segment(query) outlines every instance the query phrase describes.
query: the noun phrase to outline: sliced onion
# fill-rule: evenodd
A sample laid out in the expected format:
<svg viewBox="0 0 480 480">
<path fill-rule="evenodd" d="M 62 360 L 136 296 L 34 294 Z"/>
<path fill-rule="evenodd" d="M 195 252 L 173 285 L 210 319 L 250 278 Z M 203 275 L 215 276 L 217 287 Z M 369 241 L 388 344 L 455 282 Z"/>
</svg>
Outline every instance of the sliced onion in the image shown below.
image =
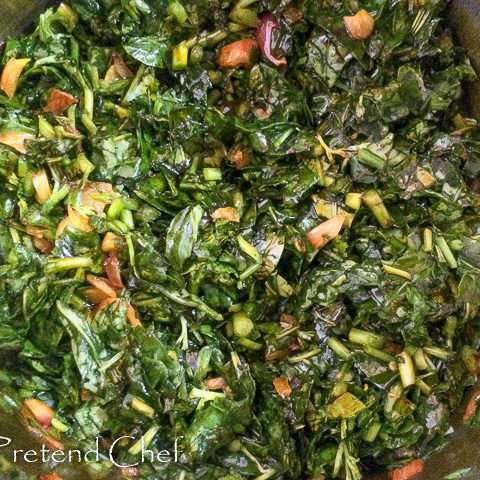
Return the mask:
<svg viewBox="0 0 480 480">
<path fill-rule="evenodd" d="M 287 62 L 286 57 L 277 58 L 272 53 L 271 47 L 273 30 L 281 28 L 276 18 L 269 13 L 266 13 L 261 16 L 260 22 L 256 30 L 256 38 L 263 56 L 277 67 L 286 65 Z"/>
</svg>

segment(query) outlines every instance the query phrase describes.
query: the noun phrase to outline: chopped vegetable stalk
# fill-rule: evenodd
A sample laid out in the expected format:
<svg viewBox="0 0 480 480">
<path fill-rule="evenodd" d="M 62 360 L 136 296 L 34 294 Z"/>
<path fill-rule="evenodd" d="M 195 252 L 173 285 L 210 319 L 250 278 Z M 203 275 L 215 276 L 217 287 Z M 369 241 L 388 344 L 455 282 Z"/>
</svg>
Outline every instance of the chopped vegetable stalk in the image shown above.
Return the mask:
<svg viewBox="0 0 480 480">
<path fill-rule="evenodd" d="M 233 329 L 236 336 L 243 337 L 247 337 L 251 333 L 254 328 L 254 324 L 253 323 L 246 313 L 242 311 L 243 312 L 238 312 L 234 313 L 233 318 Z"/>
<path fill-rule="evenodd" d="M 41 116 L 39 116 L 39 134 L 44 137 L 47 138 L 55 138 L 56 134 L 54 128 L 49 124 L 47 120 Z"/>
<path fill-rule="evenodd" d="M 142 437 L 142 438 L 135 443 L 128 451 L 130 454 L 135 455 L 141 452 L 143 448 L 147 448 L 153 440 L 160 428 L 160 426 L 153 424 L 147 431 Z"/>
<path fill-rule="evenodd" d="M 364 348 L 365 353 L 381 361 L 386 363 L 395 362 L 395 357 L 392 355 L 384 351 L 368 345 L 365 345 Z"/>
<path fill-rule="evenodd" d="M 457 262 L 450 248 L 444 238 L 440 236 L 438 236 L 436 240 L 437 245 L 440 250 L 442 253 L 450 268 L 455 269 L 458 267 Z"/>
<path fill-rule="evenodd" d="M 121 197 L 117 197 L 111 204 L 107 212 L 107 219 L 112 220 L 118 218 L 125 205 L 124 199 Z"/>
<path fill-rule="evenodd" d="M 345 204 L 350 208 L 354 210 L 359 210 L 361 206 L 362 202 L 362 195 L 361 193 L 349 192 L 346 197 Z"/>
<path fill-rule="evenodd" d="M 170 1 L 169 5 L 167 6 L 167 10 L 168 14 L 174 17 L 180 25 L 183 25 L 186 21 L 188 19 L 188 15 L 183 6 L 180 2 L 179 0 L 172 0 L 174 1 Z"/>
<path fill-rule="evenodd" d="M 172 69 L 175 71 L 185 70 L 187 68 L 188 64 L 189 47 L 184 41 L 176 46 L 173 50 L 172 63 Z"/>
<path fill-rule="evenodd" d="M 375 216 L 377 220 L 383 228 L 388 228 L 393 225 L 393 221 L 388 211 L 385 206 L 381 197 L 376 190 L 371 190 L 364 193 L 362 198 L 365 204 L 370 208 L 372 212 Z"/>
<path fill-rule="evenodd" d="M 385 161 L 382 157 L 365 148 L 363 148 L 358 151 L 358 155 L 360 162 L 367 166 L 377 169 L 382 170 L 385 165 Z"/>
<path fill-rule="evenodd" d="M 210 181 L 218 181 L 222 180 L 222 174 L 221 169 L 217 168 L 203 168 L 203 173 L 205 180 Z"/>
<path fill-rule="evenodd" d="M 64 433 L 68 431 L 68 425 L 65 424 L 54 417 L 51 421 L 52 427 L 59 432 Z"/>
<path fill-rule="evenodd" d="M 263 259 L 261 255 L 256 248 L 245 240 L 243 238 L 241 235 L 238 235 L 237 239 L 240 249 L 253 260 L 258 264 L 262 263 Z"/>
<path fill-rule="evenodd" d="M 141 413 L 150 418 L 153 418 L 155 413 L 153 408 L 140 400 L 136 397 L 133 397 L 131 404 L 132 409 L 136 410 L 137 412 Z"/>
<path fill-rule="evenodd" d="M 362 345 L 366 345 L 380 349 L 384 347 L 385 341 L 385 337 L 381 335 L 362 330 L 356 328 L 352 328 L 349 333 L 349 342 L 356 343 Z"/>
<path fill-rule="evenodd" d="M 45 268 L 45 272 L 48 274 L 52 274 L 58 272 L 74 269 L 81 268 L 87 268 L 93 266 L 93 262 L 91 258 L 87 257 L 68 257 L 66 258 L 62 258 L 49 260 Z"/>
<path fill-rule="evenodd" d="M 431 229 L 427 228 L 425 228 L 423 232 L 424 251 L 427 252 L 431 252 L 433 249 L 433 233 Z"/>
<path fill-rule="evenodd" d="M 212 401 L 218 399 L 225 398 L 225 394 L 224 393 L 208 391 L 206 390 L 202 390 L 195 387 L 193 387 L 189 394 L 189 398 L 202 399 L 200 400 Z"/>
<path fill-rule="evenodd" d="M 330 337 L 327 342 L 327 345 L 340 357 L 346 360 L 350 358 L 351 354 L 347 347 L 342 344 L 338 339 L 334 337 Z"/>
<path fill-rule="evenodd" d="M 443 360 L 447 360 L 451 355 L 451 353 L 442 349 L 438 347 L 433 346 L 423 347 L 424 352 L 430 355 L 438 358 Z"/>
<path fill-rule="evenodd" d="M 400 375 L 404 388 L 408 387 L 415 384 L 416 377 L 412 359 L 410 355 L 405 351 L 398 355 L 397 356 L 397 362 Z"/>
<path fill-rule="evenodd" d="M 412 279 L 412 275 L 408 272 L 392 266 L 385 263 L 383 263 L 383 267 L 384 271 L 388 274 L 394 275 L 410 280 Z"/>
<path fill-rule="evenodd" d="M 381 429 L 381 424 L 382 423 L 376 422 L 372 424 L 364 431 L 364 432 L 362 436 L 363 440 L 369 443 L 370 443 L 374 442 L 378 435 Z"/>
</svg>

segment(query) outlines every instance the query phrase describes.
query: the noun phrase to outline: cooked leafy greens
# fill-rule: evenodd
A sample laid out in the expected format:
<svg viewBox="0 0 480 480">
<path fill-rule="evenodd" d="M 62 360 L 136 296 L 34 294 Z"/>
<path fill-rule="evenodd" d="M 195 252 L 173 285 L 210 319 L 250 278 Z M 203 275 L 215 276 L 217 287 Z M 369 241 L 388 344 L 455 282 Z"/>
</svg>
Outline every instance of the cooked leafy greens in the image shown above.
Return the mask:
<svg viewBox="0 0 480 480">
<path fill-rule="evenodd" d="M 464 51 L 456 46 L 445 23 L 445 0 L 225 0 L 76 0 L 45 11 L 32 35 L 8 41 L 4 50 L 0 119 L 0 407 L 3 412 L 20 413 L 31 432 L 53 448 L 63 444 L 90 450 L 99 434 L 106 461 L 95 466 L 95 478 L 114 472 L 106 451 L 119 436 L 133 437 L 115 448 L 116 464 L 139 463 L 140 438 L 155 452 L 170 449 L 179 436 L 182 453 L 178 462 L 147 462 L 121 472 L 146 479 L 212 480 L 330 478 L 358 480 L 378 467 L 397 468 L 394 478 L 406 479 L 423 468 L 421 459 L 448 442 L 450 414 L 479 373 L 480 246 L 480 143 L 476 122 L 463 110 L 462 85 L 477 78 Z M 475 397 L 464 419 L 479 424 Z"/>
</svg>

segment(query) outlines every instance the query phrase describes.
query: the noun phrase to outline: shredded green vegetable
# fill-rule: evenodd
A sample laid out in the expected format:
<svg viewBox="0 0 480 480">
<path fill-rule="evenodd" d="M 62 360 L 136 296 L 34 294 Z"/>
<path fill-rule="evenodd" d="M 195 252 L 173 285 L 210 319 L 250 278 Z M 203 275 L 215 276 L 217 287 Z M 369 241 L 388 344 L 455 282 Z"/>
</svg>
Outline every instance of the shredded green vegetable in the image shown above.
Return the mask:
<svg viewBox="0 0 480 480">
<path fill-rule="evenodd" d="M 19 415 L 34 437 L 88 452 L 99 436 L 103 462 L 84 466 L 94 478 L 136 475 L 145 480 L 331 479 L 360 480 L 375 470 L 413 465 L 449 441 L 450 414 L 479 375 L 480 237 L 480 138 L 477 123 L 466 111 L 462 85 L 477 78 L 464 51 L 456 46 L 444 20 L 446 1 L 237 0 L 75 0 L 45 11 L 32 35 L 7 41 L 3 52 L 0 106 L 0 413 Z M 464 420 L 473 425 L 480 423 L 474 398 Z M 0 470 L 11 474 L 12 463 L 1 461 Z M 154 453 L 142 458 L 142 447 Z"/>
</svg>

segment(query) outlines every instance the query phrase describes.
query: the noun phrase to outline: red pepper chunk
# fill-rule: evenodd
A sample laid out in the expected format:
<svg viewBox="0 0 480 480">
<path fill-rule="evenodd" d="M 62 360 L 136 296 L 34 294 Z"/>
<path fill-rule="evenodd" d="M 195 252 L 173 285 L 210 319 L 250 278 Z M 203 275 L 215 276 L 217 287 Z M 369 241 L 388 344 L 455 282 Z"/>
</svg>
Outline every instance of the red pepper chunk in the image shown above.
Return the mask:
<svg viewBox="0 0 480 480">
<path fill-rule="evenodd" d="M 424 463 L 421 459 L 417 459 L 408 464 L 403 467 L 398 468 L 393 471 L 389 477 L 393 480 L 408 480 L 415 476 L 423 471 L 424 467 Z"/>
<path fill-rule="evenodd" d="M 221 49 L 219 57 L 219 63 L 222 68 L 229 68 L 238 67 L 251 68 L 253 65 L 253 55 L 258 46 L 256 41 L 252 39 L 245 39 L 226 45 Z"/>
<path fill-rule="evenodd" d="M 78 103 L 78 99 L 72 95 L 68 93 L 58 89 L 53 89 L 50 94 L 46 105 L 43 109 L 44 112 L 49 112 L 57 116 L 62 114 L 65 109 L 74 104 Z"/>
</svg>

